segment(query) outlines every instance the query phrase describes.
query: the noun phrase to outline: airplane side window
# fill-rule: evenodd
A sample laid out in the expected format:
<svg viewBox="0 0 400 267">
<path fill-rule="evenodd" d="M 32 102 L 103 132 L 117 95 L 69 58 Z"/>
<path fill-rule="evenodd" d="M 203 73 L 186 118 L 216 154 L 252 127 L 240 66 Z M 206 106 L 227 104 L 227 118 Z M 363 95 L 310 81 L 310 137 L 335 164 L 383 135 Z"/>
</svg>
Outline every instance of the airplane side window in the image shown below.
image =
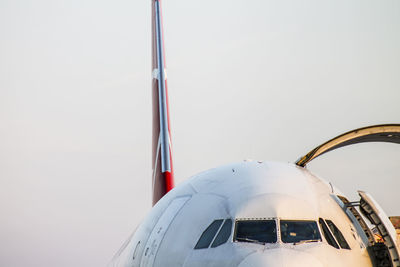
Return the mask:
<svg viewBox="0 0 400 267">
<path fill-rule="evenodd" d="M 220 227 L 223 221 L 224 220 L 220 219 L 212 222 L 202 234 L 196 245 L 194 249 L 199 249 L 208 248 L 213 239 Z"/>
<path fill-rule="evenodd" d="M 263 244 L 268 243 L 277 243 L 277 235 L 276 224 L 275 220 L 236 220 L 234 241 L 239 242 L 259 243 Z"/>
<path fill-rule="evenodd" d="M 321 241 L 321 238 L 316 221 L 308 221 L 286 220 L 281 220 L 280 222 L 281 238 L 284 243 L 312 242 L 316 242 Z"/>
<path fill-rule="evenodd" d="M 337 249 L 339 249 L 339 247 L 337 243 L 332 235 L 329 230 L 327 226 L 322 218 L 320 218 L 319 221 L 319 223 L 321 227 L 323 234 L 329 245 L 330 245 L 336 248 Z"/>
<path fill-rule="evenodd" d="M 336 226 L 331 220 L 326 220 L 326 224 L 327 223 L 329 227 L 339 244 L 341 248 L 346 249 L 350 249 L 350 248 L 347 242 L 344 237 L 340 231 Z"/>
<path fill-rule="evenodd" d="M 211 246 L 213 248 L 221 245 L 227 242 L 231 234 L 232 226 L 232 220 L 230 219 L 226 219 L 223 225 L 214 241 Z"/>
</svg>

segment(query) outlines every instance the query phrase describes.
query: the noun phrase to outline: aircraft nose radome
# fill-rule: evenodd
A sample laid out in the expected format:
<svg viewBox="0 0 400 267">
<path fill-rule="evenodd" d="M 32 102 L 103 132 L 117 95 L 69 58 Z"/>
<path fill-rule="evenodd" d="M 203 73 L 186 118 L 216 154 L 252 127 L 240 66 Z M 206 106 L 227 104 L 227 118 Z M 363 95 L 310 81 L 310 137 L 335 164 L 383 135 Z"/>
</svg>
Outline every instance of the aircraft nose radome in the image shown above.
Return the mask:
<svg viewBox="0 0 400 267">
<path fill-rule="evenodd" d="M 291 267 L 295 266 L 297 267 L 301 266 L 308 267 L 323 267 L 323 264 L 315 257 L 311 254 L 306 252 L 298 251 L 293 249 L 281 248 L 275 249 L 267 250 L 261 253 L 259 252 L 254 253 L 246 257 L 237 267 Z"/>
</svg>

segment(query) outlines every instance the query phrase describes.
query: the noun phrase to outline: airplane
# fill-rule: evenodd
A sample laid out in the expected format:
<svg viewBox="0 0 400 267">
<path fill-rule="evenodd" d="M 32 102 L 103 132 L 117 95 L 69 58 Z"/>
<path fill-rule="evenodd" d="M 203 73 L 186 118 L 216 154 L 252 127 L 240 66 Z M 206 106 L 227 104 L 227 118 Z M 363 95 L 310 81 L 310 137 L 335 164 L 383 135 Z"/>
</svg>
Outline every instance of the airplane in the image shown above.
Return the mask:
<svg viewBox="0 0 400 267">
<path fill-rule="evenodd" d="M 152 179 L 153 209 L 115 255 L 109 266 L 139 267 L 182 266 L 188 267 L 223 266 L 253 267 L 276 266 L 387 266 L 400 267 L 400 241 L 387 215 L 368 192 L 359 191 L 360 200 L 351 201 L 332 184 L 312 174 L 306 167 L 309 162 L 326 153 L 342 147 L 365 142 L 387 142 L 400 144 L 400 124 L 375 125 L 350 131 L 332 139 L 312 150 L 294 163 L 283 163 L 268 161 L 252 161 L 248 160 L 211 169 L 196 175 L 174 187 L 171 141 L 162 19 L 160 0 L 152 0 L 152 56 L 153 142 L 153 170 Z"/>
</svg>

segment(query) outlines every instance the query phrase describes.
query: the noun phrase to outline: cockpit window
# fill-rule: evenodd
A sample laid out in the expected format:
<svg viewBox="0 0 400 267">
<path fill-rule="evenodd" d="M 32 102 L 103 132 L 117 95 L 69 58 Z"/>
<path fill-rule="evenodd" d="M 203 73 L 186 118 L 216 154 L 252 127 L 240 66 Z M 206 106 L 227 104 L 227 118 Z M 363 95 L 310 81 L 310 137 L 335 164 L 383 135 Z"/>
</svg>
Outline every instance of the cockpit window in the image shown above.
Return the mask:
<svg viewBox="0 0 400 267">
<path fill-rule="evenodd" d="M 319 220 L 319 223 L 323 232 L 323 234 L 325 238 L 329 245 L 330 245 L 336 248 L 337 249 L 339 249 L 339 247 L 337 243 L 332 235 L 329 230 L 325 222 L 321 217 Z"/>
<path fill-rule="evenodd" d="M 212 222 L 202 234 L 195 247 L 195 249 L 197 249 L 208 248 L 213 239 L 220 227 L 223 221 L 224 220 L 220 219 Z"/>
<path fill-rule="evenodd" d="M 202 249 L 210 247 L 211 241 L 212 243 L 211 248 L 214 248 L 219 246 L 227 242 L 231 234 L 232 230 L 232 219 L 220 219 L 212 222 L 202 234 L 199 239 L 194 249 Z"/>
<path fill-rule="evenodd" d="M 281 220 L 280 223 L 281 238 L 284 243 L 310 242 L 316 242 L 321 240 L 321 238 L 316 221 L 299 221 L 285 220 Z"/>
<path fill-rule="evenodd" d="M 340 231 L 336 226 L 331 220 L 326 220 L 326 222 L 334 236 L 335 236 L 337 241 L 342 249 L 350 249 L 350 248 L 347 242 L 344 237 Z"/>
<path fill-rule="evenodd" d="M 211 246 L 213 248 L 221 245 L 225 243 L 226 243 L 230 236 L 232 231 L 232 220 L 230 219 L 226 219 L 224 223 L 214 241 Z"/>
<path fill-rule="evenodd" d="M 234 241 L 241 242 L 260 243 L 264 244 L 265 243 L 277 243 L 277 235 L 276 224 L 275 220 L 239 220 L 236 221 Z"/>
</svg>

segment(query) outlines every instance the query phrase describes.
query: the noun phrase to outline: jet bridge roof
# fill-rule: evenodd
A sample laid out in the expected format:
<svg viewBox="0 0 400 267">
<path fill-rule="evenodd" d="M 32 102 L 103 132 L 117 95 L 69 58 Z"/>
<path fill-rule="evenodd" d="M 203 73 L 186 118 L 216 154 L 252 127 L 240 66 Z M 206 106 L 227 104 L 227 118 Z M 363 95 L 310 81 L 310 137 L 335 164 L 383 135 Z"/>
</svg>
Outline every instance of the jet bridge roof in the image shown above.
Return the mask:
<svg viewBox="0 0 400 267">
<path fill-rule="evenodd" d="M 382 125 L 377 125 L 356 129 L 345 133 L 334 138 L 315 148 L 308 153 L 297 160 L 296 165 L 304 167 L 312 160 L 318 157 L 323 154 L 336 149 L 342 147 L 354 144 L 368 142 L 387 142 L 400 144 L 400 124 L 386 124 Z"/>
</svg>

